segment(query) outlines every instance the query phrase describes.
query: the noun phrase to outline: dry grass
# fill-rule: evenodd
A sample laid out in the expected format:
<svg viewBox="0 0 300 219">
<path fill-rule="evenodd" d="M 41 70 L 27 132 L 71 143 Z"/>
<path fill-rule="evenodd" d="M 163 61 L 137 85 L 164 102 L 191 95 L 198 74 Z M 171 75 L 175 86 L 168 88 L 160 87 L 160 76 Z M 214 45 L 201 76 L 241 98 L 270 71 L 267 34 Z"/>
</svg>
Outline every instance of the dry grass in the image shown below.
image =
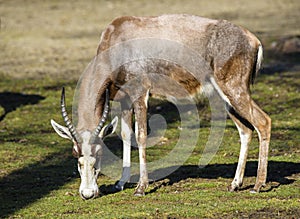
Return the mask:
<svg viewBox="0 0 300 219">
<path fill-rule="evenodd" d="M 98 1 L 94 0 L 82 1 L 63 1 L 13 0 L 7 1 L 1 0 L 0 5 L 1 31 L 0 36 L 0 74 L 15 78 L 42 78 L 46 77 L 65 78 L 77 78 L 82 72 L 87 64 L 95 54 L 101 31 L 114 17 L 125 15 L 137 15 L 141 16 L 171 13 L 189 13 L 213 18 L 230 20 L 235 23 L 242 25 L 255 32 L 263 39 L 274 39 L 284 35 L 300 34 L 298 26 L 300 20 L 298 14 L 300 10 L 300 5 L 297 0 L 289 1 L 274 0 L 256 1 L 245 1 L 235 0 L 230 2 L 225 0 L 209 1 L 188 0 L 163 1 L 159 0 L 149 1 L 145 0 L 137 1 L 132 0 L 122 1 Z"/>
</svg>

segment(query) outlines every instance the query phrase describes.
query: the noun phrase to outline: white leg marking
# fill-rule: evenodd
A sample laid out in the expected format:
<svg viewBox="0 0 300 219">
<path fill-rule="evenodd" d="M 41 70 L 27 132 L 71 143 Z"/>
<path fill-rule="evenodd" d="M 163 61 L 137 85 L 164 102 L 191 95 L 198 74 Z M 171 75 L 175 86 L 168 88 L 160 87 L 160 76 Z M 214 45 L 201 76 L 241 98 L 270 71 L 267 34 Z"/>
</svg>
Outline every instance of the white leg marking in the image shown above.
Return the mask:
<svg viewBox="0 0 300 219">
<path fill-rule="evenodd" d="M 122 131 L 121 132 L 123 143 L 123 167 L 130 167 L 131 159 L 130 155 L 131 151 L 131 130 L 128 124 L 122 118 L 121 123 L 121 127 Z"/>
<path fill-rule="evenodd" d="M 245 169 L 248 153 L 248 149 L 249 143 L 251 139 L 251 133 L 245 133 L 236 123 L 237 128 L 239 132 L 241 142 L 241 146 L 238 164 L 233 182 L 232 183 L 232 188 L 237 188 L 241 186 L 243 182 L 243 180 Z"/>
<path fill-rule="evenodd" d="M 224 101 L 228 103 L 228 104 L 232 106 L 227 96 L 226 96 L 218 85 L 213 77 L 211 77 L 210 80 L 213 86 Z"/>
<path fill-rule="evenodd" d="M 126 121 L 122 118 L 121 121 L 121 132 L 123 143 L 123 169 L 122 176 L 117 185 L 116 186 L 117 189 L 119 190 L 123 190 L 125 183 L 129 181 L 130 177 L 131 156 L 131 136 L 132 132 L 131 129 Z"/>
</svg>

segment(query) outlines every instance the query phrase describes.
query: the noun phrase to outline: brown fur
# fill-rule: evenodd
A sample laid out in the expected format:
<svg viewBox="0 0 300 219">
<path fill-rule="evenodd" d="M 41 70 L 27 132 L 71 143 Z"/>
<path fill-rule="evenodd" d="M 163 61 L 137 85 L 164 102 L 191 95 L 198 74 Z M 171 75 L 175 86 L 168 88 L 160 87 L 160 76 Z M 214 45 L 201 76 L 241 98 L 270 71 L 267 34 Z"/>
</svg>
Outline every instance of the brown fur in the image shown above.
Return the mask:
<svg viewBox="0 0 300 219">
<path fill-rule="evenodd" d="M 167 61 L 155 60 L 143 60 L 142 64 L 136 61 L 134 70 L 126 64 L 113 72 L 97 67 L 97 57 L 93 65 L 88 70 L 88 74 L 83 78 L 80 90 L 78 130 L 91 130 L 95 128 L 102 113 L 105 88 L 109 87 L 112 99 L 120 101 L 126 97 L 130 97 L 133 102 L 133 106 L 139 128 L 136 133 L 140 151 L 141 159 L 145 160 L 146 124 L 146 116 L 147 106 L 142 103 L 148 89 L 152 95 L 171 95 L 181 97 L 187 94 L 179 92 L 176 86 L 181 86 L 191 95 L 195 95 L 205 83 L 209 83 L 213 79 L 216 83 L 214 87 L 219 93 L 228 106 L 228 112 L 240 131 L 241 139 L 246 133 L 250 136 L 253 128 L 259 133 L 260 141 L 260 151 L 257 181 L 254 188 L 257 192 L 266 181 L 268 149 L 270 138 L 271 120 L 251 99 L 249 86 L 253 82 L 259 67 L 260 61 L 257 55 L 261 44 L 257 38 L 247 30 L 223 20 L 219 21 L 188 15 L 165 15 L 156 17 L 135 17 L 129 16 L 117 18 L 103 31 L 97 52 L 98 56 L 115 45 L 134 39 L 153 38 L 164 39 L 180 43 L 194 51 L 205 60 L 205 64 L 210 67 L 200 75 L 196 75 L 181 66 Z M 245 161 L 241 158 L 235 178 L 231 185 L 230 190 L 234 190 L 241 185 L 245 166 Z M 138 194 L 142 194 L 147 184 L 147 173 L 142 172 L 139 186 L 136 190 Z M 163 77 L 171 78 L 175 84 L 165 84 L 166 80 L 159 80 L 150 72 L 155 72 Z M 243 147 L 248 147 L 251 138 L 249 136 Z M 104 60 L 109 66 L 110 60 Z M 206 81 L 200 80 L 204 78 Z M 242 157 L 246 157 L 246 153 Z"/>
</svg>

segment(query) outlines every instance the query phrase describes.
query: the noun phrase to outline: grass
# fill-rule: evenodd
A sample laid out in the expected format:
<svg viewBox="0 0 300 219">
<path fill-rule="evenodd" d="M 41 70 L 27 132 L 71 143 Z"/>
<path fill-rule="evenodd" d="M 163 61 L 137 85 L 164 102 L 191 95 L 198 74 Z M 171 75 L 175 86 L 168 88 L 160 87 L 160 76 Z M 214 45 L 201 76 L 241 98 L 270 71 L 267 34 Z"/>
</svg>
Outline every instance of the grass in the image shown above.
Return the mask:
<svg viewBox="0 0 300 219">
<path fill-rule="evenodd" d="M 226 1 L 219 0 L 211 2 L 201 1 L 142 1 L 17 1 L 0 1 L 1 26 L 0 37 L 0 210 L 0 218 L 202 218 L 300 218 L 300 136 L 299 87 L 300 81 L 299 68 L 276 70 L 276 63 L 282 63 L 286 66 L 299 66 L 299 54 L 294 54 L 291 60 L 288 56 L 270 56 L 269 48 L 272 42 L 282 36 L 299 34 L 299 3 L 295 1 L 234 1 L 230 4 Z M 237 131 L 233 123 L 228 119 L 222 143 L 217 153 L 205 168 L 198 168 L 198 163 L 209 133 L 209 109 L 205 104 L 200 108 L 201 130 L 191 130 L 192 134 L 199 133 L 197 144 L 186 162 L 174 172 L 165 178 L 152 182 L 142 198 L 133 196 L 135 184 L 128 184 L 124 191 L 112 194 L 111 187 L 116 181 L 102 174 L 98 181 L 102 196 L 94 200 L 82 201 L 77 192 L 80 181 L 76 168 L 76 161 L 71 155 L 71 143 L 58 137 L 49 124 L 51 118 L 61 123 L 59 101 L 61 86 L 66 87 L 68 109 L 71 113 L 71 102 L 78 78 L 95 53 L 100 33 L 106 24 L 115 17 L 126 14 L 147 15 L 180 12 L 196 14 L 211 17 L 228 19 L 253 31 L 261 38 L 266 48 L 265 68 L 252 88 L 252 96 L 272 118 L 272 136 L 270 148 L 268 183 L 260 194 L 250 194 L 249 189 L 254 185 L 257 167 L 258 143 L 254 136 L 250 148 L 244 185 L 240 191 L 233 193 L 227 192 L 227 187 L 233 178 L 239 153 L 239 140 Z M 162 143 L 150 148 L 148 152 L 149 161 L 154 161 L 174 148 L 180 132 L 178 128 L 180 124 L 176 119 L 176 111 L 172 105 L 153 100 L 150 113 L 157 113 L 156 106 L 163 106 L 164 111 L 159 112 L 168 120 L 168 128 Z M 116 136 L 107 139 L 106 143 L 119 156 L 123 153 L 119 149 L 121 142 Z M 137 151 L 133 149 L 133 161 L 137 162 Z M 163 166 L 158 171 L 167 171 L 170 166 Z M 112 143 L 117 141 L 117 147 Z"/>
</svg>

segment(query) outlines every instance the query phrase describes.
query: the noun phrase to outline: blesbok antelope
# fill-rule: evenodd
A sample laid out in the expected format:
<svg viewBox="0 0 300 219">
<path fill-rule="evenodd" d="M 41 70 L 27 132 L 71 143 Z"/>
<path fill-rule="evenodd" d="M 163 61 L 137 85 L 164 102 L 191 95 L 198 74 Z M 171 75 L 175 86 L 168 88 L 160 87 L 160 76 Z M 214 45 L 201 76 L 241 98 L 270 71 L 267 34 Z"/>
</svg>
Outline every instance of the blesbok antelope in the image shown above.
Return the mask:
<svg viewBox="0 0 300 219">
<path fill-rule="evenodd" d="M 115 18 L 102 33 L 96 57 L 86 70 L 87 74 L 83 75 L 79 88 L 78 115 L 78 122 L 76 130 L 67 116 L 64 101 L 64 92 L 62 96 L 62 113 L 67 127 L 63 127 L 52 121 L 52 125 L 57 133 L 61 136 L 72 140 L 74 144 L 73 149 L 74 154 L 78 159 L 78 167 L 81 177 L 80 193 L 82 198 L 86 199 L 98 196 L 98 189 L 96 181 L 100 168 L 102 138 L 113 131 L 116 125 L 116 119 L 105 128 L 102 128 L 108 112 L 109 99 L 121 101 L 121 134 L 123 142 L 123 174 L 115 189 L 121 190 L 130 177 L 130 158 L 132 139 L 134 131 L 139 153 L 140 169 L 140 177 L 138 185 L 135 191 L 135 195 L 143 195 L 148 185 L 148 176 L 146 164 L 147 116 L 148 99 L 150 95 L 174 96 L 180 98 L 182 94 L 169 84 L 160 81 L 157 77 L 165 76 L 184 88 L 191 97 L 202 91 L 209 96 L 213 91 L 221 98 L 229 115 L 236 125 L 241 139 L 241 149 L 235 176 L 229 188 L 232 192 L 242 186 L 249 144 L 254 130 L 258 131 L 259 143 L 259 158 L 256 182 L 253 191 L 257 193 L 266 182 L 268 153 L 271 128 L 271 120 L 250 97 L 250 88 L 261 65 L 263 52 L 261 42 L 249 31 L 224 20 L 215 20 L 189 15 L 165 15 L 154 17 L 135 17 L 131 16 Z M 167 51 L 184 59 L 193 59 L 198 65 L 195 73 L 161 55 Z M 199 59 L 195 60 L 187 54 L 180 54 L 181 49 L 168 47 L 168 42 L 174 42 L 194 52 Z M 132 127 L 133 113 L 135 117 L 135 132 Z M 154 45 L 157 40 L 164 41 L 160 46 Z M 148 46 L 143 46 L 146 42 L 150 42 Z M 117 49 L 123 45 L 122 49 Z"/>
</svg>

